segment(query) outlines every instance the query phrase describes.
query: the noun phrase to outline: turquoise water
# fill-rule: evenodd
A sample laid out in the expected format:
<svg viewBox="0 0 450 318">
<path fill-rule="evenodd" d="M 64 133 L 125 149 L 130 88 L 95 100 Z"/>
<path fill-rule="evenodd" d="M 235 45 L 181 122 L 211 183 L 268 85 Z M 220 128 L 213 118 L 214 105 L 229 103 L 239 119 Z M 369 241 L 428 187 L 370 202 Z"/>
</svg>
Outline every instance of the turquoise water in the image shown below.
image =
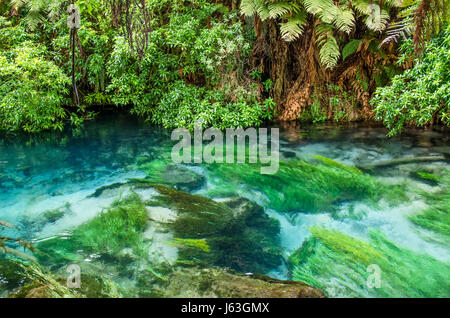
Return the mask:
<svg viewBox="0 0 450 318">
<path fill-rule="evenodd" d="M 107 277 L 120 287 L 127 296 L 147 296 L 141 293 L 144 267 L 161 276 L 168 275 L 174 267 L 210 266 L 229 267 L 241 272 L 258 272 L 275 278 L 300 280 L 319 288 L 331 297 L 450 297 L 449 198 L 449 133 L 443 129 L 423 130 L 409 130 L 401 137 L 387 138 L 385 128 L 360 124 L 303 126 L 296 124 L 280 125 L 280 172 L 274 175 L 261 176 L 252 165 L 211 165 L 201 164 L 175 165 L 169 157 L 174 142 L 170 140 L 170 131 L 153 127 L 126 115 L 102 116 L 79 129 L 33 136 L 3 136 L 0 140 L 0 219 L 14 224 L 17 228 L 5 230 L 2 234 L 32 241 L 45 255 L 34 254 L 40 264 L 58 275 L 69 264 L 78 263 L 83 271 Z M 140 209 L 146 213 L 149 219 L 136 227 L 137 233 L 122 235 L 114 231 L 135 226 L 118 222 L 104 226 L 91 223 L 101 214 L 109 215 L 115 206 L 129 214 Z M 245 197 L 262 207 L 262 211 L 246 214 L 244 225 L 233 224 L 230 200 Z M 381 288 L 369 288 L 366 282 L 371 273 L 365 269 L 375 263 L 381 270 Z M 439 159 L 388 165 L 381 168 L 370 168 L 372 164 L 413 157 Z M 220 227 L 221 222 L 234 225 L 229 228 Z M 146 289 L 152 289 L 151 283 L 144 284 Z M 166 189 L 176 189 L 183 192 L 170 192 Z M 227 215 L 215 218 L 214 213 Z M 182 193 L 198 195 L 193 197 Z"/>
</svg>

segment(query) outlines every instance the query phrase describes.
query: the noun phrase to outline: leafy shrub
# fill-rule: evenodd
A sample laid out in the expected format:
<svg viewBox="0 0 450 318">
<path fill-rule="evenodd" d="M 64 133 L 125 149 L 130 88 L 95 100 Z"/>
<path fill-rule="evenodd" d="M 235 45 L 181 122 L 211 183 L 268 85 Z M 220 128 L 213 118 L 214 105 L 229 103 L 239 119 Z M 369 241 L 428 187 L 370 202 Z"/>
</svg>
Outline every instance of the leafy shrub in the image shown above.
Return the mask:
<svg viewBox="0 0 450 318">
<path fill-rule="evenodd" d="M 123 37 L 117 37 L 114 48 L 108 63 L 108 72 L 111 82 L 107 89 L 116 105 L 133 105 L 132 112 L 145 117 L 155 123 L 168 127 L 181 127 L 192 128 L 195 120 L 203 119 L 205 125 L 221 128 L 232 127 L 244 127 L 258 125 L 266 118 L 270 118 L 274 105 L 271 99 L 261 103 L 257 97 L 257 84 L 243 73 L 245 58 L 250 51 L 250 44 L 241 25 L 233 13 L 225 13 L 220 21 L 213 13 L 226 11 L 225 7 L 210 4 L 205 1 L 191 2 L 192 8 L 171 6 L 168 22 L 155 22 L 151 36 L 149 49 L 141 62 L 132 54 Z"/>
<path fill-rule="evenodd" d="M 9 50 L 0 52 L 0 129 L 7 130 L 24 130 L 28 132 L 33 132 L 50 129 L 63 129 L 63 120 L 69 117 L 63 107 L 68 91 L 70 80 L 54 62 L 45 59 L 45 48 L 32 42 L 27 41 Z"/>
<path fill-rule="evenodd" d="M 450 125 L 450 56 L 449 52 L 450 46 L 450 25 L 441 35 L 430 42 L 423 54 L 422 59 L 416 61 L 415 66 L 411 69 L 406 71 L 402 74 L 394 77 L 390 86 L 377 89 L 371 102 L 375 107 L 376 119 L 381 120 L 390 130 L 390 136 L 399 133 L 405 125 L 413 124 L 420 127 L 432 124 L 435 120 L 439 120 L 446 125 Z M 404 54 L 399 61 L 401 63 L 407 58 L 413 44 L 411 40 L 405 42 L 403 45 Z"/>
</svg>

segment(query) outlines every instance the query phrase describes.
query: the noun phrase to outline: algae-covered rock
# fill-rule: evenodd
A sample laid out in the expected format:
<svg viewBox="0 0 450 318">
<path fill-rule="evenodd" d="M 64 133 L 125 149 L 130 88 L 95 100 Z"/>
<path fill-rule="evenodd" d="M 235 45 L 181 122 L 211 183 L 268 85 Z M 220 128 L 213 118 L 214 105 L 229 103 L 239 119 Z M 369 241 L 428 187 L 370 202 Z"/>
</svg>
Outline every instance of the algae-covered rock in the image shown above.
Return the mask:
<svg viewBox="0 0 450 318">
<path fill-rule="evenodd" d="M 81 274 L 80 281 L 80 288 L 78 292 L 87 298 L 118 298 L 122 296 L 117 285 L 109 279 L 104 277 L 91 275 L 87 274 Z"/>
<path fill-rule="evenodd" d="M 300 282 L 286 281 L 282 281 L 259 275 L 248 276 L 231 271 L 219 268 L 208 268 L 204 269 L 194 268 L 179 268 L 168 277 L 167 281 L 154 288 L 154 293 L 162 297 L 191 297 L 248 298 L 319 298 L 326 297 L 319 289 L 312 287 Z"/>
<path fill-rule="evenodd" d="M 0 258 L 0 297 L 7 292 L 24 285 L 31 283 L 31 279 L 27 275 L 23 268 L 18 261 L 10 259 L 4 258 Z"/>
<path fill-rule="evenodd" d="M 91 220 L 82 224 L 73 230 L 71 235 L 66 237 L 57 237 L 40 242 L 36 246 L 39 252 L 36 255 L 40 261 L 50 266 L 58 266 L 65 263 L 79 259 L 82 255 L 79 251 L 86 254 L 94 253 L 98 253 L 103 257 L 116 259 L 118 255 L 123 249 L 128 247 L 132 249 L 135 254 L 146 255 L 142 234 L 145 230 L 147 226 L 148 215 L 144 204 L 136 194 L 132 194 L 124 198 L 116 201 L 107 209 L 103 211 Z"/>
<path fill-rule="evenodd" d="M 1 259 L 0 262 L 0 273 L 1 281 L 7 282 L 4 287 L 3 296 L 11 298 L 75 298 L 84 297 L 77 290 L 68 288 L 61 280 L 60 278 L 53 275 L 35 263 L 28 263 L 18 260 Z M 2 287 L 0 282 L 0 297 L 2 292 Z"/>
<path fill-rule="evenodd" d="M 215 201 L 206 197 L 191 194 L 179 191 L 163 186 L 154 186 L 159 193 L 151 204 L 169 208 L 178 212 L 177 218 L 167 226 L 174 231 L 175 242 L 180 248 L 178 255 L 178 262 L 184 264 L 210 264 L 229 267 L 242 271 L 264 272 L 281 264 L 281 250 L 279 246 L 279 235 L 280 226 L 278 221 L 266 215 L 263 208 L 253 202 L 243 198 L 231 199 L 224 203 Z"/>
<path fill-rule="evenodd" d="M 175 164 L 170 164 L 163 160 L 153 160 L 153 161 L 140 165 L 140 169 L 146 171 L 148 180 L 154 183 L 169 186 L 176 189 L 189 192 L 200 188 L 205 182 L 205 177 L 184 166 Z"/>
<path fill-rule="evenodd" d="M 175 188 L 179 190 L 186 191 L 192 191 L 201 187 L 205 182 L 204 176 L 198 174 L 187 168 L 177 165 L 172 164 L 167 166 L 163 171 L 161 176 L 163 180 L 166 184 L 171 185 Z"/>
</svg>

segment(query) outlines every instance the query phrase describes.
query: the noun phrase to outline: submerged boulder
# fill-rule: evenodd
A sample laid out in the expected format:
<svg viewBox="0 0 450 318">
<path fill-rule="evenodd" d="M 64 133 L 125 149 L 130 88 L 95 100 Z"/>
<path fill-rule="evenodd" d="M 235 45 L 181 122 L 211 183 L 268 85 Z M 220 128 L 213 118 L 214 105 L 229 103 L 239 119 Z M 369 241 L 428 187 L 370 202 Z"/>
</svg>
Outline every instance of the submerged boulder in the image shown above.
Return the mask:
<svg viewBox="0 0 450 318">
<path fill-rule="evenodd" d="M 154 186 L 159 194 L 149 204 L 168 208 L 177 212 L 177 217 L 166 226 L 174 232 L 175 244 L 179 247 L 178 262 L 185 264 L 205 264 L 229 267 L 241 271 L 264 272 L 281 265 L 281 249 L 279 245 L 279 236 L 280 226 L 278 221 L 266 215 L 263 208 L 245 198 L 236 198 L 221 202 L 217 202 L 209 198 L 172 189 L 165 186 Z"/>
<path fill-rule="evenodd" d="M 179 190 L 186 191 L 192 191 L 197 189 L 201 187 L 205 182 L 204 176 L 200 175 L 185 167 L 173 164 L 167 166 L 162 173 L 162 178 L 166 184 L 170 185 Z"/>
<path fill-rule="evenodd" d="M 205 177 L 184 166 L 175 164 L 169 164 L 163 160 L 156 159 L 150 162 L 138 166 L 147 173 L 147 181 L 156 184 L 164 185 L 183 191 L 189 192 L 197 189 L 203 186 L 206 180 Z"/>
<path fill-rule="evenodd" d="M 233 298 L 322 298 L 326 296 L 319 289 L 312 287 L 300 282 L 276 280 L 262 275 L 245 275 L 219 268 L 207 268 L 203 269 L 195 268 L 179 268 L 170 275 L 166 282 L 156 287 L 154 293 L 158 292 L 161 297 L 184 297 L 188 298 L 192 297 Z"/>
</svg>

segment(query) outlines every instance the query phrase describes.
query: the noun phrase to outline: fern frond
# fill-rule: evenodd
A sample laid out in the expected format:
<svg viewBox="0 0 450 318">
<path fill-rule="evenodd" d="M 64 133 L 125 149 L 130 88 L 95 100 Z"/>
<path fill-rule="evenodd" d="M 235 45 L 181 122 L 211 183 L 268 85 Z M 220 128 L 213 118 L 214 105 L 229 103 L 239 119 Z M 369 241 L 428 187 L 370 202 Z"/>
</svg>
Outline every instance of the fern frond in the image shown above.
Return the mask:
<svg viewBox="0 0 450 318">
<path fill-rule="evenodd" d="M 241 2 L 240 9 L 241 13 L 246 16 L 253 16 L 256 12 L 255 0 L 242 0 Z M 22 1 L 20 0 L 14 0 L 17 1 Z"/>
<path fill-rule="evenodd" d="M 394 22 L 389 25 L 386 29 L 385 33 L 386 37 L 384 39 L 381 43 L 380 46 L 391 43 L 392 42 L 398 43 L 400 39 L 405 39 L 412 35 L 412 30 L 410 26 L 410 22 L 408 21 L 404 21 L 402 22 Z"/>
<path fill-rule="evenodd" d="M 292 41 L 298 38 L 303 32 L 303 28 L 304 26 L 307 22 L 306 15 L 301 13 L 293 16 L 289 18 L 286 22 L 282 23 L 280 23 L 280 30 L 282 38 L 286 41 Z"/>
<path fill-rule="evenodd" d="M 337 8 L 337 13 L 332 22 L 336 27 L 338 30 L 346 33 L 350 33 L 355 24 L 355 20 L 353 11 L 349 9 L 343 8 Z"/>
<path fill-rule="evenodd" d="M 268 5 L 268 6 L 270 18 L 275 19 L 284 15 L 288 13 L 293 10 L 293 7 L 291 3 L 287 2 L 276 2 L 274 3 Z"/>
<path fill-rule="evenodd" d="M 316 43 L 320 49 L 319 54 L 320 61 L 322 65 L 323 65 L 327 68 L 332 68 L 337 65 L 338 60 L 340 56 L 340 51 L 339 46 L 336 39 L 333 35 L 333 29 L 332 25 L 320 23 L 316 26 L 315 30 L 317 37 Z"/>
</svg>

